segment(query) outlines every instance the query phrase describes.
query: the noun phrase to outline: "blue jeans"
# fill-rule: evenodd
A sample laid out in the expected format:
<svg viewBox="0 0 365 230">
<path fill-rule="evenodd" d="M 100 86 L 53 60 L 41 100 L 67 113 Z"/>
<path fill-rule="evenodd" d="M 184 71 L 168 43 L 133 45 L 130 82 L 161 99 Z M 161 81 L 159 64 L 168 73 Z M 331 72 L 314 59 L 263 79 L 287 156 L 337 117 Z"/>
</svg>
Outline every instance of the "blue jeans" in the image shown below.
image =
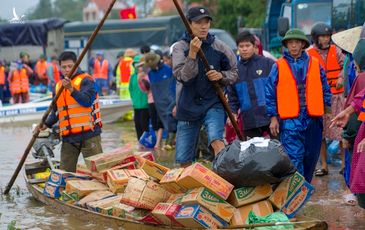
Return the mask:
<svg viewBox="0 0 365 230">
<path fill-rule="evenodd" d="M 107 79 L 96 78 L 95 81 L 97 87 L 97 91 L 100 96 L 104 96 L 103 93 L 103 88 L 107 89 L 107 91 L 109 90 L 108 81 Z"/>
<path fill-rule="evenodd" d="M 208 138 L 208 147 L 215 140 L 223 140 L 224 127 L 225 121 L 225 113 L 223 108 L 210 108 L 207 112 L 204 118 L 196 121 L 178 121 L 177 127 L 176 146 L 176 162 L 181 164 L 185 163 L 189 163 L 195 161 L 197 144 L 200 130 L 203 124 L 205 126 Z"/>
</svg>

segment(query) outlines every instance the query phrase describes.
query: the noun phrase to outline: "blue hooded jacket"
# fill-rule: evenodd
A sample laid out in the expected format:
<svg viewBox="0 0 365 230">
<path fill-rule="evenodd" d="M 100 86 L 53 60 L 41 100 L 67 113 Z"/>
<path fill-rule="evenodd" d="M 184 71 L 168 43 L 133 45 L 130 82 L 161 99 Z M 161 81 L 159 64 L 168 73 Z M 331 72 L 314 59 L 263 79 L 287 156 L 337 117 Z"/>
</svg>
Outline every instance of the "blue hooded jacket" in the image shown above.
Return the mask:
<svg viewBox="0 0 365 230">
<path fill-rule="evenodd" d="M 269 75 L 269 79 L 265 87 L 266 105 L 267 113 L 269 117 L 278 116 L 277 107 L 276 88 L 278 80 L 278 67 L 276 63 L 273 66 Z M 298 84 L 298 82 L 305 85 L 308 65 L 310 59 L 307 53 L 303 51 L 300 57 L 296 59 L 289 55 L 288 51 L 284 51 L 284 57 L 288 62 Z M 322 119 L 315 117 L 310 117 L 308 114 L 305 106 L 300 106 L 300 114 L 298 118 L 279 120 L 280 125 L 280 129 L 283 129 L 297 131 L 301 131 L 305 130 L 312 119 Z M 320 73 L 324 98 L 323 98 L 325 106 L 331 106 L 331 99 L 332 95 L 326 78 L 325 72 L 321 66 L 320 68 Z"/>
</svg>

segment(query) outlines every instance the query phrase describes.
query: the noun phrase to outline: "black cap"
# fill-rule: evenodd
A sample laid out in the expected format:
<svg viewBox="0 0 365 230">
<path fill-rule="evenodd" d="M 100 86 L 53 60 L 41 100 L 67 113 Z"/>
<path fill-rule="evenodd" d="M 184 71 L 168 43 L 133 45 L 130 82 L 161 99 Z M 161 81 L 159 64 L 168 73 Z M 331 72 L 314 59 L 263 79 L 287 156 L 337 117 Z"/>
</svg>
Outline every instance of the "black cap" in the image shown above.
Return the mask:
<svg viewBox="0 0 365 230">
<path fill-rule="evenodd" d="M 198 21 L 203 18 L 207 18 L 211 20 L 212 20 L 212 18 L 209 14 L 209 12 L 206 8 L 202 7 L 193 7 L 189 9 L 187 15 L 187 19 L 190 21 Z"/>
</svg>

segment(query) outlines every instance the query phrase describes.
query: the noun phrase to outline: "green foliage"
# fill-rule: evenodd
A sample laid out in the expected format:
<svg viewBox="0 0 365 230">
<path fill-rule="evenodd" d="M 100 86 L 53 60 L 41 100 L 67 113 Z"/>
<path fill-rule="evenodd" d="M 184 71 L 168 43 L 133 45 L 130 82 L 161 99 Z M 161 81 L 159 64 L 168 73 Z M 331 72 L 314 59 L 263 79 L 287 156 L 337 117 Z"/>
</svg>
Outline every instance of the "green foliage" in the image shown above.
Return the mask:
<svg viewBox="0 0 365 230">
<path fill-rule="evenodd" d="M 51 2 L 51 0 L 39 0 L 39 1 L 33 12 L 29 15 L 28 16 L 29 19 L 33 19 L 48 18 L 53 16 L 53 8 Z"/>
<path fill-rule="evenodd" d="M 188 4 L 195 2 L 200 3 L 208 8 L 212 12 L 213 18 L 213 27 L 218 28 L 224 29 L 228 31 L 235 36 L 238 31 L 238 20 L 240 16 L 241 18 L 240 26 L 249 27 L 262 27 L 266 10 L 266 0 L 254 0 L 256 1 L 248 0 L 213 0 L 209 1 L 205 0 L 190 0 Z"/>
<path fill-rule="evenodd" d="M 12 220 L 9 224 L 8 223 L 7 230 L 20 230 L 20 228 L 17 228 L 16 225 L 16 220 Z"/>
</svg>

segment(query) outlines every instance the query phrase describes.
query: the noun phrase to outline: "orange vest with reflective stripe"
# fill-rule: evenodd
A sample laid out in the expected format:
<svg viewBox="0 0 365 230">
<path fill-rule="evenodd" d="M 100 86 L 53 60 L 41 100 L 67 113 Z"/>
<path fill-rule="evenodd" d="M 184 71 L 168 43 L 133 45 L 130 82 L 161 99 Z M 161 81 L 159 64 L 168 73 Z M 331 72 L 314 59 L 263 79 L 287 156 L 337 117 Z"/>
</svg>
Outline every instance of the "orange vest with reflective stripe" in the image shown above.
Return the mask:
<svg viewBox="0 0 365 230">
<path fill-rule="evenodd" d="M 276 89 L 277 97 L 277 102 L 278 112 L 281 119 L 296 118 L 299 116 L 300 110 L 300 103 L 298 90 L 296 80 L 288 63 L 284 58 L 280 58 L 277 62 L 279 75 Z M 307 70 L 306 83 L 305 87 L 306 93 L 306 103 L 307 111 L 310 116 L 318 117 L 324 115 L 324 106 L 323 97 L 322 84 L 320 76 L 320 68 L 319 61 L 311 56 Z"/>
<path fill-rule="evenodd" d="M 104 59 L 101 65 L 100 61 L 97 59 L 95 59 L 94 64 L 94 73 L 93 75 L 95 79 L 99 78 L 104 79 L 108 79 L 108 68 L 109 64 L 107 60 Z"/>
<path fill-rule="evenodd" d="M 47 72 L 47 62 L 45 61 L 37 61 L 37 62 L 35 66 L 35 72 L 40 79 L 48 79 Z"/>
<path fill-rule="evenodd" d="M 102 125 L 100 116 L 99 97 L 97 94 L 96 98 L 91 107 L 84 107 L 79 104 L 71 95 L 69 91 L 65 89 L 62 92 L 56 103 L 59 121 L 60 131 L 60 136 L 67 136 L 67 135 L 80 133 L 86 131 L 94 130 L 95 125 L 97 124 L 101 127 Z M 71 84 L 75 90 L 80 90 L 82 80 L 85 78 L 92 78 L 87 74 L 80 74 L 72 79 Z M 62 83 L 61 81 L 56 84 L 56 93 L 61 88 Z"/>
<path fill-rule="evenodd" d="M 0 85 L 4 85 L 5 83 L 5 68 L 6 67 L 2 66 L 0 68 Z"/>
<path fill-rule="evenodd" d="M 27 93 L 29 90 L 29 81 L 26 69 L 22 68 L 21 70 L 16 69 L 12 71 L 12 75 L 10 79 L 10 92 L 11 90 L 12 95 L 22 93 Z"/>
<path fill-rule="evenodd" d="M 337 59 L 336 46 L 332 44 L 328 50 L 326 61 L 326 62 L 323 60 L 321 56 L 316 49 L 312 47 L 312 48 L 308 49 L 308 54 L 313 57 L 317 58 L 320 62 L 326 73 L 327 80 L 330 87 L 331 91 L 332 94 L 336 94 L 343 93 L 344 91 L 344 87 L 339 88 L 341 89 L 336 89 L 336 85 L 340 74 L 342 69 L 342 67 L 338 64 Z"/>
<path fill-rule="evenodd" d="M 120 73 L 120 82 L 121 84 L 125 83 L 129 83 L 131 74 L 132 74 L 132 68 L 133 58 L 129 57 L 125 57 L 121 59 L 119 63 Z"/>
</svg>

